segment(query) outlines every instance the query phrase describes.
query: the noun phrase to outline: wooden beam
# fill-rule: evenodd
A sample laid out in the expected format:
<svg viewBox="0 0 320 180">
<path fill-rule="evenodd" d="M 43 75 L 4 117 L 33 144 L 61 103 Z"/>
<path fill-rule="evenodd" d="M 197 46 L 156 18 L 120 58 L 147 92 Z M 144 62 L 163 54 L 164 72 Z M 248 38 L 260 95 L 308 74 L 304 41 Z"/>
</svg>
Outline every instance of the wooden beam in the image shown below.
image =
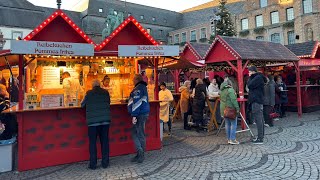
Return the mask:
<svg viewBox="0 0 320 180">
<path fill-rule="evenodd" d="M 230 61 L 226 61 L 231 67 L 234 71 L 238 72 L 238 71 L 237 67 L 233 65 Z"/>
<path fill-rule="evenodd" d="M 247 67 L 249 62 L 251 61 L 249 60 L 248 59 L 242 68 L 242 71 L 244 71 L 246 67 Z"/>
</svg>

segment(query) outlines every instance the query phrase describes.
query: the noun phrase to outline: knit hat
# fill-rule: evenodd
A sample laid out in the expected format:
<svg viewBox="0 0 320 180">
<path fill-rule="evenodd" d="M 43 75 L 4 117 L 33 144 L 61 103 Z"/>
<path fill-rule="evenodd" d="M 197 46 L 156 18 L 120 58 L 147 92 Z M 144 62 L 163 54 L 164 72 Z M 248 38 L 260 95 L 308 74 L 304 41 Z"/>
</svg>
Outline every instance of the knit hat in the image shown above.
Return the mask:
<svg viewBox="0 0 320 180">
<path fill-rule="evenodd" d="M 247 69 L 252 72 L 257 72 L 257 70 L 256 66 L 252 66 Z"/>
<path fill-rule="evenodd" d="M 165 86 L 166 88 L 166 86 L 165 82 L 161 82 L 160 85 L 161 86 Z"/>
</svg>

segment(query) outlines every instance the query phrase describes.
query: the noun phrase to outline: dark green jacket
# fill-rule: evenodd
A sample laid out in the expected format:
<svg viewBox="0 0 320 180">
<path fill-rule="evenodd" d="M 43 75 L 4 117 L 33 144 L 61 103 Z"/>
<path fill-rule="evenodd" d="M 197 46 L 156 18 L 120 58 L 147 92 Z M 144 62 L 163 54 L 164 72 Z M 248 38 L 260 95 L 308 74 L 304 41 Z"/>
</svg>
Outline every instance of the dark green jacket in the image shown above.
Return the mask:
<svg viewBox="0 0 320 180">
<path fill-rule="evenodd" d="M 85 107 L 86 109 L 86 117 L 87 123 L 89 126 L 95 124 L 103 123 L 106 124 L 110 124 L 111 120 L 110 105 L 110 97 L 108 91 L 99 87 L 95 87 L 91 90 L 87 91 L 87 93 L 84 99 L 81 104 L 81 107 Z"/>
<path fill-rule="evenodd" d="M 233 88 L 227 85 L 227 83 L 223 82 L 221 85 L 220 102 L 220 111 L 222 116 L 223 116 L 225 107 L 227 106 L 233 108 L 235 108 L 239 113 L 239 105 L 237 101 L 237 96 L 236 98 L 235 92 Z"/>
</svg>

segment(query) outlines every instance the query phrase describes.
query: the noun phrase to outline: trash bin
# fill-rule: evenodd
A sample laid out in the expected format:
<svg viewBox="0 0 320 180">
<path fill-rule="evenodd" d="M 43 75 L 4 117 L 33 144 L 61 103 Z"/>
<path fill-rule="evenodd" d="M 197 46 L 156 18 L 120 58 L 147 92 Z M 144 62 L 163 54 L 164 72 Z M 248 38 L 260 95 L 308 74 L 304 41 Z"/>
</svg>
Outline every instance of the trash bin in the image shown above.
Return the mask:
<svg viewBox="0 0 320 180">
<path fill-rule="evenodd" d="M 164 121 L 160 120 L 160 138 L 162 142 L 163 136 L 163 122 Z"/>
<path fill-rule="evenodd" d="M 5 172 L 12 171 L 13 167 L 14 153 L 14 146 L 16 142 L 16 137 L 13 137 L 13 138 L 6 140 L 1 140 L 0 143 L 0 173 Z"/>
</svg>

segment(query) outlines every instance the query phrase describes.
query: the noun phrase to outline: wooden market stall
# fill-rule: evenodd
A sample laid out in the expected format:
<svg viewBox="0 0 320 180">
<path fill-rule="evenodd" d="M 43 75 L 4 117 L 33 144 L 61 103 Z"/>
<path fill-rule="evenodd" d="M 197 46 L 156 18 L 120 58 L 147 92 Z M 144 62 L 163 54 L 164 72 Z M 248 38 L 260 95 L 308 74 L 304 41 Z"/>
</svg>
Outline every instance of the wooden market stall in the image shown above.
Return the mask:
<svg viewBox="0 0 320 180">
<path fill-rule="evenodd" d="M 70 102 L 65 102 L 65 93 L 62 88 L 62 82 L 61 75 L 64 71 L 68 71 L 72 77 L 79 80 L 81 86 L 86 90 L 90 89 L 90 81 L 95 78 L 102 79 L 106 75 L 110 76 L 112 89 L 111 98 L 111 109 L 112 119 L 109 136 L 110 146 L 110 156 L 114 156 L 135 153 L 134 144 L 131 137 L 131 118 L 127 112 L 126 100 L 134 86 L 132 78 L 137 71 L 138 57 L 118 57 L 118 45 L 157 45 L 157 43 L 133 17 L 129 17 L 117 28 L 101 44 L 97 45 L 61 10 L 57 10 L 24 38 L 24 43 L 30 44 L 35 43 L 47 51 L 40 53 L 31 52 L 23 54 L 13 55 L 8 51 L 0 51 L 0 63 L 7 59 L 12 63 L 18 63 L 19 71 L 19 105 L 9 109 L 5 113 L 16 113 L 18 121 L 18 170 L 23 171 L 38 168 L 88 160 L 89 152 L 85 114 L 85 110 L 78 106 L 84 95 L 77 91 L 76 97 Z M 148 92 L 150 96 L 150 113 L 149 119 L 146 124 L 147 150 L 161 149 L 159 118 L 159 103 L 156 99 L 156 90 L 149 87 Z M 49 48 L 53 46 L 61 48 L 57 53 Z M 74 47 L 85 47 L 85 49 L 78 49 Z M 157 63 L 158 58 L 151 57 Z"/>
<path fill-rule="evenodd" d="M 287 62 L 292 62 L 298 74 L 300 74 L 300 70 L 298 62 L 300 60 L 294 54 L 281 44 L 262 41 L 235 38 L 231 37 L 217 36 L 217 37 L 207 52 L 205 58 L 205 63 L 209 66 L 219 66 L 223 68 L 230 66 L 237 74 L 237 78 L 239 91 L 238 100 L 241 106 L 241 113 L 245 116 L 245 104 L 246 100 L 244 97 L 244 88 L 243 73 L 248 65 L 264 66 L 268 63 Z M 302 112 L 301 107 L 301 101 L 300 90 L 298 87 L 297 94 L 298 114 L 300 117 Z M 300 80 L 300 76 L 297 76 L 297 82 L 301 81 Z M 242 129 L 246 128 L 242 122 Z"/>
<path fill-rule="evenodd" d="M 319 49 L 320 43 L 317 41 L 309 41 L 311 42 L 300 43 L 288 45 L 286 47 L 300 58 L 299 64 L 301 71 L 301 82 L 300 80 L 301 88 L 302 110 L 304 112 L 310 112 L 315 111 L 320 109 L 320 47 Z M 297 106 L 296 91 L 297 88 L 296 81 L 294 85 L 289 82 L 287 86 L 289 91 L 288 94 L 289 100 L 288 105 L 288 109 L 295 111 L 297 110 Z M 290 75 L 287 75 L 287 81 L 290 80 Z M 292 74 L 295 76 L 297 74 Z"/>
</svg>

